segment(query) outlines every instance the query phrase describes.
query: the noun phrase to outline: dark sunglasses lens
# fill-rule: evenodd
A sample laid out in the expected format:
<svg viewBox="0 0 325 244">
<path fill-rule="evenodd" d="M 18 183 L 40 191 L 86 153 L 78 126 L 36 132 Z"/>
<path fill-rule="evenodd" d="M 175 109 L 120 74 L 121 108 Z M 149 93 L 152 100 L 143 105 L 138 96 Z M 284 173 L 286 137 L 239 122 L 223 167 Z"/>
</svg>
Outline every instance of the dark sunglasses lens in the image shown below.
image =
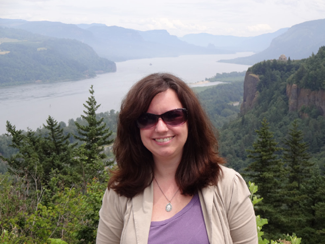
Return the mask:
<svg viewBox="0 0 325 244">
<path fill-rule="evenodd" d="M 156 124 L 157 122 L 157 117 L 155 115 L 151 114 L 144 114 L 142 115 L 138 118 L 137 123 L 139 128 L 147 128 L 152 126 Z"/>
<path fill-rule="evenodd" d="M 186 111 L 185 111 L 181 109 L 177 109 L 175 110 L 169 111 L 164 114 L 161 116 L 164 122 L 169 125 L 178 125 L 183 123 L 187 120 Z"/>
</svg>

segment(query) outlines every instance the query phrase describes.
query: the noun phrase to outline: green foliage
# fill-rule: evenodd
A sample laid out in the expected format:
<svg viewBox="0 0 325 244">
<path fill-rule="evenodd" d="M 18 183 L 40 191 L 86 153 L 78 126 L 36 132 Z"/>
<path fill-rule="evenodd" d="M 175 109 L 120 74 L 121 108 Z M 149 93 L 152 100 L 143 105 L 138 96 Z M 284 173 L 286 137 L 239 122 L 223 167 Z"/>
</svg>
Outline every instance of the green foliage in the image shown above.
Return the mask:
<svg viewBox="0 0 325 244">
<path fill-rule="evenodd" d="M 56 239 L 51 238 L 47 239 L 50 241 L 50 244 L 69 244 L 67 242 L 60 240 L 62 239 Z"/>
<path fill-rule="evenodd" d="M 302 131 L 298 130 L 298 121 L 294 120 L 290 129 L 287 137 L 284 141 L 284 145 L 283 160 L 287 167 L 289 184 L 297 183 L 296 190 L 300 190 L 302 183 L 308 181 L 311 177 L 312 173 L 312 169 L 313 163 L 309 162 L 310 156 L 307 152 L 308 146 L 303 140 L 303 136 Z"/>
<path fill-rule="evenodd" d="M 312 202 L 310 202 L 310 191 L 307 190 L 311 180 L 314 168 L 314 164 L 308 160 L 311 158 L 307 152 L 308 145 L 303 141 L 302 131 L 298 130 L 298 123 L 296 119 L 289 130 L 288 135 L 285 139 L 284 142 L 283 160 L 286 165 L 286 173 L 287 171 L 286 183 L 283 188 L 283 194 L 286 196 L 281 199 L 286 206 L 284 215 L 287 217 L 285 223 L 285 225 L 288 231 L 297 230 L 298 235 L 305 236 L 304 232 L 310 232 L 309 227 L 313 225 L 313 212 L 311 208 Z"/>
<path fill-rule="evenodd" d="M 217 81 L 222 81 L 227 82 L 232 81 L 244 81 L 244 76 L 245 78 L 246 71 L 242 71 L 244 72 L 239 72 L 221 73 L 217 73 L 214 77 L 208 78 L 205 79 L 212 82 Z"/>
<path fill-rule="evenodd" d="M 206 112 L 216 128 L 220 128 L 227 122 L 236 118 L 239 112 L 239 104 L 242 99 L 243 89 L 243 82 L 233 82 L 228 84 L 221 84 L 210 88 L 198 93 L 198 97 L 204 108 Z"/>
<path fill-rule="evenodd" d="M 260 121 L 266 118 L 269 123 L 270 128 L 273 132 L 275 141 L 283 141 L 287 133 L 287 129 L 291 122 L 297 119 L 304 136 L 304 140 L 309 146 L 308 152 L 311 153 L 312 161 L 319 165 L 322 170 L 325 170 L 324 150 L 325 142 L 325 116 L 319 116 L 319 110 L 316 108 L 305 108 L 308 110 L 309 118 L 299 118 L 299 112 L 288 112 L 288 99 L 286 95 L 286 87 L 288 82 L 288 78 L 292 75 L 304 64 L 305 60 L 282 62 L 274 60 L 269 60 L 253 65 L 248 71 L 258 75 L 260 79 L 258 86 L 258 101 L 254 108 L 227 123 L 219 130 L 220 136 L 219 138 L 220 152 L 222 156 L 226 157 L 228 165 L 241 172 L 247 167 L 250 161 L 247 158 L 247 153 L 245 150 L 253 143 L 256 138 L 254 131 L 259 128 Z M 212 106 L 211 103 L 206 106 Z"/>
<path fill-rule="evenodd" d="M 38 190 L 42 188 L 42 186 L 45 182 L 46 175 L 45 172 L 48 172 L 52 169 L 45 169 L 41 162 L 46 160 L 45 156 L 42 152 L 42 146 L 44 141 L 45 144 L 45 140 L 37 135 L 34 131 L 28 130 L 27 133 L 24 133 L 20 130 L 16 130 L 15 126 L 11 125 L 7 120 L 7 125 L 6 125 L 8 133 L 12 138 L 12 143 L 10 146 L 18 150 L 19 152 L 7 158 L 0 156 L 2 160 L 7 162 L 9 166 L 8 171 L 13 175 L 17 175 L 21 177 L 27 177 L 31 184 L 35 185 Z"/>
<path fill-rule="evenodd" d="M 86 194 L 81 194 L 80 187 L 72 187 L 68 188 L 63 186 L 57 187 L 59 178 L 52 177 L 50 184 L 52 189 L 50 194 L 51 198 L 50 204 L 43 205 L 43 196 L 48 194 L 49 189 L 44 189 L 44 193 L 40 195 L 30 189 L 27 195 L 28 181 L 23 178 L 12 177 L 0 174 L 0 234 L 1 232 L 0 241 L 2 243 L 95 243 L 99 218 L 98 214 L 108 178 L 106 173 L 105 182 L 101 182 L 94 178 L 88 185 L 88 189 Z"/>
<path fill-rule="evenodd" d="M 245 174 L 249 179 L 254 181 L 259 187 L 259 193 L 265 200 L 265 204 L 256 210 L 257 213 L 266 217 L 270 221 L 271 225 L 268 226 L 268 232 L 276 233 L 279 228 L 278 223 L 281 222 L 282 216 L 278 210 L 281 205 L 280 201 L 279 190 L 281 187 L 281 183 L 284 178 L 284 173 L 283 164 L 276 153 L 282 149 L 277 145 L 270 130 L 266 119 L 263 119 L 261 128 L 255 132 L 259 135 L 253 144 L 253 150 L 247 150 L 249 154 L 247 157 L 252 159 L 252 163 L 245 169 L 246 173 Z"/>
<path fill-rule="evenodd" d="M 298 71 L 289 77 L 288 82 L 292 84 L 297 84 L 300 88 L 304 88 L 312 90 L 325 90 L 325 46 L 319 48 L 318 52 L 315 56 L 314 54 L 309 58 L 304 60 L 303 64 L 299 67 Z"/>
<path fill-rule="evenodd" d="M 10 136 L 3 134 L 4 135 L 0 135 L 0 155 L 5 156 L 3 157 L 8 157 L 13 154 L 17 152 L 18 151 L 9 146 L 12 142 L 12 138 Z M 1 169 L 0 171 L 1 173 Z"/>
<path fill-rule="evenodd" d="M 279 239 L 279 241 L 272 241 L 274 240 L 269 241 L 268 239 L 264 239 L 263 237 L 264 233 L 262 230 L 263 226 L 267 225 L 268 224 L 268 220 L 260 217 L 260 215 L 257 215 L 256 218 L 257 229 L 258 235 L 258 244 L 265 244 L 272 243 L 270 244 L 284 243 L 283 240 Z M 258 190 L 258 186 L 253 183 L 249 181 L 248 185 L 251 194 L 251 198 L 254 208 L 256 208 L 256 204 L 260 203 L 263 199 L 264 198 L 259 198 L 259 197 L 254 194 L 256 194 Z M 285 239 L 290 241 L 291 244 L 300 244 L 302 238 L 297 238 L 295 234 L 293 232 L 292 236 L 289 236 L 288 233 L 285 237 Z"/>
<path fill-rule="evenodd" d="M 279 187 L 283 174 L 283 165 L 276 154 L 276 152 L 280 151 L 281 149 L 274 140 L 273 135 L 269 130 L 269 126 L 265 118 L 262 122 L 262 125 L 260 129 L 255 131 L 258 136 L 257 140 L 253 144 L 253 150 L 246 150 L 249 152 L 248 157 L 254 160 L 245 171 L 246 171 L 245 175 L 247 176 L 259 185 L 260 191 L 262 196 L 269 199 L 275 188 Z"/>
<path fill-rule="evenodd" d="M 113 142 L 109 138 L 112 134 L 103 122 L 105 116 L 94 114 L 98 107 L 91 87 L 91 95 L 85 106 L 88 110 L 83 118 L 88 123 L 80 128 L 89 129 L 90 133 L 78 132 L 85 135 L 84 144 L 78 147 L 69 141 L 71 137 L 67 131 L 64 123 L 59 123 L 49 116 L 42 130 L 35 131 L 29 130 L 25 132 L 17 129 L 7 121 L 7 130 L 11 140 L 11 146 L 16 149 L 16 153 L 7 158 L 0 157 L 9 164 L 9 174 L 5 175 L 0 174 L 0 234 L 0 242 L 17 243 L 95 243 L 99 218 L 98 213 L 109 176 L 105 170 L 105 165 L 109 165 L 107 161 L 103 161 L 106 157 L 102 152 L 106 144 Z M 112 120 L 116 119 L 116 113 L 111 111 Z M 97 116 L 102 116 L 99 120 Z"/>
<path fill-rule="evenodd" d="M 258 181 L 260 190 L 258 194 L 265 199 L 265 203 L 261 206 L 255 209 L 256 213 L 268 218 L 269 225 L 265 226 L 267 238 L 273 238 L 281 233 L 286 232 L 296 233 L 309 243 L 321 243 L 323 238 L 322 234 L 324 229 L 325 218 L 324 211 L 320 209 L 325 203 L 325 195 L 324 187 L 325 181 L 319 170 L 313 163 L 309 161 L 310 158 L 307 152 L 307 145 L 303 140 L 302 133 L 298 128 L 298 122 L 294 121 L 290 127 L 288 134 L 284 141 L 283 161 L 286 167 L 277 165 L 278 158 L 272 154 L 276 142 L 271 143 L 273 139 L 271 133 L 265 120 L 263 120 L 261 129 L 257 130 L 258 140 L 253 144 L 254 150 L 248 150 L 255 155 L 248 155 L 255 160 L 250 164 L 248 169 L 250 178 Z M 255 184 L 250 184 L 250 191 L 254 194 L 257 190 Z M 269 161 L 273 156 L 277 160 L 269 164 Z M 252 202 L 257 203 L 257 199 L 254 195 Z M 263 144 L 266 149 L 263 153 Z"/>
<path fill-rule="evenodd" d="M 83 216 L 87 219 L 86 225 L 81 226 L 78 230 L 76 234 L 76 238 L 82 243 L 95 243 L 96 238 L 97 234 L 97 229 L 99 221 L 99 214 L 98 214 L 102 204 L 102 200 L 104 192 L 107 187 L 106 183 L 109 179 L 108 173 L 104 170 L 102 177 L 103 181 L 99 181 L 97 178 L 93 178 L 88 184 L 87 188 L 87 192 L 82 197 L 84 203 L 83 207 L 87 209 L 87 213 Z"/>
<path fill-rule="evenodd" d="M 268 183 L 275 171 L 271 169 L 257 177 L 269 176 L 262 183 L 256 182 L 260 187 L 260 195 L 265 199 L 265 203 L 256 209 L 257 213 L 267 217 L 269 223 L 265 228 L 266 236 L 270 238 L 279 235 L 280 233 L 295 232 L 307 243 L 321 243 L 324 238 L 324 216 L 321 207 L 325 201 L 323 188 L 324 180 L 323 175 L 325 171 L 325 117 L 320 115 L 320 110 L 315 107 L 306 107 L 297 112 L 288 112 L 289 107 L 286 89 L 287 84 L 293 82 L 293 77 L 307 77 L 308 72 L 313 69 L 309 64 L 314 61 L 315 67 L 320 65 L 323 59 L 317 54 L 309 59 L 297 61 L 279 62 L 275 60 L 262 62 L 251 67 L 248 71 L 258 75 L 260 79 L 258 86 L 258 101 L 254 108 L 229 123 L 224 125 L 220 131 L 220 138 L 219 142 L 221 155 L 226 157 L 229 166 L 233 167 L 241 172 L 257 159 L 248 157 L 250 152 L 258 148 L 261 143 L 256 144 L 260 135 L 253 132 L 260 129 L 259 124 L 265 118 L 269 123 L 269 129 L 273 134 L 273 142 L 280 142 L 285 149 L 274 153 L 287 167 L 282 167 L 286 177 L 282 178 L 276 175 L 274 177 L 277 182 L 269 192 L 263 194 L 263 184 L 273 185 Z M 245 151 L 251 144 L 256 145 L 249 151 Z M 297 125 L 294 130 L 291 123 L 296 120 Z M 261 164 L 259 171 L 268 165 Z M 303 113 L 308 118 L 299 118 Z M 323 47 L 319 53 L 323 56 Z M 260 155 L 267 156 L 267 152 Z M 286 155 L 281 158 L 281 154 Z M 275 162 L 274 167 L 278 167 Z M 295 82 L 301 87 L 299 83 Z"/>
<path fill-rule="evenodd" d="M 7 162 L 9 166 L 8 170 L 12 175 L 16 175 L 22 177 L 26 176 L 31 184 L 35 185 L 37 190 L 41 190 L 44 185 L 48 185 L 51 175 L 53 171 L 59 171 L 61 176 L 61 180 L 71 181 L 70 177 L 72 173 L 72 169 L 74 165 L 73 150 L 74 145 L 70 145 L 68 139 L 69 135 L 64 136 L 63 131 L 55 120 L 49 116 L 47 123 L 44 127 L 49 135 L 42 137 L 40 134 L 28 129 L 27 134 L 20 130 L 16 130 L 15 126 L 11 125 L 9 121 L 7 121 L 7 130 L 12 139 L 10 146 L 18 151 L 17 153 L 7 158 L 0 156 L 2 160 Z"/>
<path fill-rule="evenodd" d="M 111 144 L 114 140 L 109 139 L 112 133 L 103 121 L 104 118 L 97 119 L 96 115 L 96 111 L 99 107 L 95 99 L 94 94 L 93 86 L 92 85 L 89 91 L 91 95 L 86 102 L 88 104 L 84 104 L 85 109 L 84 112 L 85 115 L 80 116 L 88 123 L 86 125 L 82 125 L 76 121 L 75 124 L 78 129 L 78 134 L 81 136 L 75 135 L 75 138 L 85 143 L 83 153 L 86 158 L 87 165 L 93 165 L 96 171 L 103 167 L 100 164 L 99 168 L 94 166 L 94 163 L 99 159 L 103 159 L 107 157 L 103 152 L 104 150 L 104 146 Z M 112 161 L 107 161 L 107 165 L 112 164 Z"/>
</svg>

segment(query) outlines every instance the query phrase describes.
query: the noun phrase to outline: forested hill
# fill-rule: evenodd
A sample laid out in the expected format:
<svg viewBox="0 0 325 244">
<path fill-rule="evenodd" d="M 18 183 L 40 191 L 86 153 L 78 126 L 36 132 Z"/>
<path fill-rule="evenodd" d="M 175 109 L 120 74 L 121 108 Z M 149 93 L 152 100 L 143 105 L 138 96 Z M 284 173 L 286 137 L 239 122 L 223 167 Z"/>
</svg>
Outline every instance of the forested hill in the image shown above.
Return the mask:
<svg viewBox="0 0 325 244">
<path fill-rule="evenodd" d="M 47 82 L 84 79 L 84 78 L 93 77 L 98 73 L 112 72 L 116 71 L 116 67 L 115 63 L 104 58 L 99 57 L 91 47 L 79 41 L 66 39 L 51 38 L 35 34 L 22 30 L 0 27 L 0 86 L 31 83 L 38 82 Z"/>
<path fill-rule="evenodd" d="M 325 172 L 325 59 L 325 47 L 321 47 L 317 54 L 305 59 L 297 61 L 289 61 L 270 60 L 258 63 L 248 69 L 245 79 L 243 102 L 241 106 L 241 113 L 237 119 L 223 126 L 220 132 L 220 148 L 222 155 L 227 158 L 229 165 L 241 171 L 252 161 L 246 157 L 248 154 L 246 150 L 250 148 L 256 138 L 256 134 L 255 130 L 261 128 L 261 121 L 265 118 L 269 123 L 271 132 L 274 133 L 275 139 L 281 146 L 288 132 L 291 123 L 296 119 L 298 120 L 299 128 L 303 133 L 304 139 L 308 146 L 308 152 L 311 153 L 312 161 L 319 165 L 322 171 Z"/>
</svg>

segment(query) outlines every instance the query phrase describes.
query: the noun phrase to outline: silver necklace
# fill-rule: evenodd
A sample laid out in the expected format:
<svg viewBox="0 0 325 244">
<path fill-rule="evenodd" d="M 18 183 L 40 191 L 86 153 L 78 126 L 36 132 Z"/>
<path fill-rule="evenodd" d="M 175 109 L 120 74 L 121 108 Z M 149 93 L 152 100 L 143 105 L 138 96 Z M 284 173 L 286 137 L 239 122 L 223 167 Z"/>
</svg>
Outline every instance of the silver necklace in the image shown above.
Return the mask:
<svg viewBox="0 0 325 244">
<path fill-rule="evenodd" d="M 168 213 L 169 212 L 173 209 L 172 208 L 171 202 L 176 195 L 179 190 L 179 189 L 177 190 L 171 199 L 171 200 L 168 199 L 162 190 L 156 179 L 154 177 L 154 179 L 156 182 L 160 190 L 166 199 L 169 203 L 166 205 L 165 209 Z"/>
</svg>

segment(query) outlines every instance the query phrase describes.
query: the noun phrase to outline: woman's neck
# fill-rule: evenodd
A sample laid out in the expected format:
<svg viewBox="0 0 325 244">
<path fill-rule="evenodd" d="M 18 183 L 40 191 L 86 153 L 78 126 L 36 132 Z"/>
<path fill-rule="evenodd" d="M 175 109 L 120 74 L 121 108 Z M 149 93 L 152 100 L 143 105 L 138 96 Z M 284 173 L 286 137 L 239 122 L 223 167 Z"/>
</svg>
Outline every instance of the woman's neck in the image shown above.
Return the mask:
<svg viewBox="0 0 325 244">
<path fill-rule="evenodd" d="M 155 177 L 156 179 L 171 180 L 175 181 L 175 176 L 178 166 L 180 162 L 180 159 L 176 158 L 175 158 L 168 160 L 164 160 L 155 158 L 154 161 L 155 165 L 154 174 L 155 172 Z"/>
</svg>

